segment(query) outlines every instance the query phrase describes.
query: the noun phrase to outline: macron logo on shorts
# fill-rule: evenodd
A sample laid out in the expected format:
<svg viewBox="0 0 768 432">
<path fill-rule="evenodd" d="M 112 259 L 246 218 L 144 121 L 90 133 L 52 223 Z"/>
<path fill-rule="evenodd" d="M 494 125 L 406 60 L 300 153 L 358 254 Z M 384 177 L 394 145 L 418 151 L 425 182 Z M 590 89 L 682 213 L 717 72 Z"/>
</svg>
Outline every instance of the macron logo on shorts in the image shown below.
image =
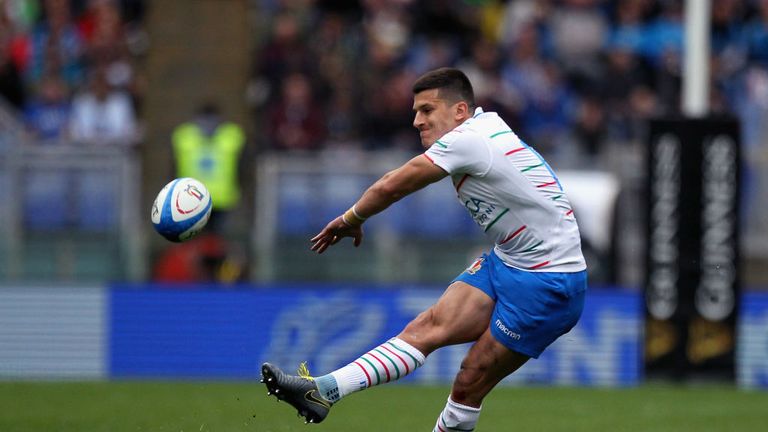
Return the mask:
<svg viewBox="0 0 768 432">
<path fill-rule="evenodd" d="M 515 332 L 508 328 L 498 319 L 497 319 L 495 323 L 496 327 L 503 333 L 510 338 L 515 340 L 519 340 L 521 339 L 521 335 Z"/>
</svg>

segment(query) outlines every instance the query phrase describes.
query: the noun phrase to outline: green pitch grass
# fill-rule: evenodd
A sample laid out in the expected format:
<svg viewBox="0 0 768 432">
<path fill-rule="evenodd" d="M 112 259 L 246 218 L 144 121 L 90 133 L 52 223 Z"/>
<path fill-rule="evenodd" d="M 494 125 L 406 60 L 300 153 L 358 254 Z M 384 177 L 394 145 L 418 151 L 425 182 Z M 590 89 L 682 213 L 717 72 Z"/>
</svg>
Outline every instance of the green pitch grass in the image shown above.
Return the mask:
<svg viewBox="0 0 768 432">
<path fill-rule="evenodd" d="M 265 386 L 255 382 L 127 382 L 74 383 L 0 382 L 0 432 L 69 431 L 85 432 L 156 431 L 184 432 L 233 431 L 276 432 L 284 431 L 383 432 L 430 431 L 448 393 L 448 387 L 421 387 L 393 385 L 376 388 L 354 395 L 335 406 L 326 421 L 318 425 L 304 425 L 290 406 L 266 397 Z M 603 389 L 544 387 L 498 387 L 486 401 L 477 430 L 492 432 L 515 431 L 633 431 L 673 432 L 688 431 L 768 431 L 768 392 L 742 391 L 722 386 L 681 386 L 648 385 L 629 389 Z"/>
</svg>

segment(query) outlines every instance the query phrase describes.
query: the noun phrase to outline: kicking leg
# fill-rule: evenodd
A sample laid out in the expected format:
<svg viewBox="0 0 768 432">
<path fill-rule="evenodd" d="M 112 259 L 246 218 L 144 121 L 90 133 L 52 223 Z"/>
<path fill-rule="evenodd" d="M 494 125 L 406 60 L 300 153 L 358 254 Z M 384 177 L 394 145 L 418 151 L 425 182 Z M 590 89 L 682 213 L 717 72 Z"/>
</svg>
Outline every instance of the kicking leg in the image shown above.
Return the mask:
<svg viewBox="0 0 768 432">
<path fill-rule="evenodd" d="M 474 341 L 487 329 L 494 303 L 485 293 L 463 282 L 456 282 L 447 288 L 437 303 L 413 319 L 400 334 L 366 353 L 345 367 L 315 379 L 321 395 L 331 402 L 336 402 L 348 394 L 374 386 L 399 379 L 407 375 L 423 364 L 427 355 L 436 349 L 443 346 Z"/>
<path fill-rule="evenodd" d="M 488 327 L 494 304 L 493 300 L 480 290 L 463 282 L 455 282 L 447 288 L 436 304 L 420 314 L 396 337 L 372 349 L 351 363 L 331 373 L 315 378 L 310 377 L 306 372 L 297 376 L 287 375 L 273 365 L 266 363 L 262 366 L 262 374 L 271 394 L 290 403 L 309 421 L 317 423 L 324 419 L 333 403 L 354 392 L 402 378 L 423 364 L 427 355 L 442 346 L 470 342 L 478 339 Z"/>
<path fill-rule="evenodd" d="M 326 375 L 315 378 L 320 393 L 324 398 L 333 403 L 350 394 L 373 386 L 395 381 L 407 375 L 425 363 L 425 354 L 400 338 L 395 337 L 369 351 L 351 363 Z"/>
<path fill-rule="evenodd" d="M 484 398 L 501 380 L 521 367 L 530 357 L 510 350 L 496 340 L 491 334 L 490 330 L 486 330 L 477 342 L 472 347 L 463 361 L 460 370 L 455 379 L 451 393 L 445 408 L 438 418 L 434 431 L 440 432 L 473 430 L 478 419 L 482 402 Z"/>
</svg>

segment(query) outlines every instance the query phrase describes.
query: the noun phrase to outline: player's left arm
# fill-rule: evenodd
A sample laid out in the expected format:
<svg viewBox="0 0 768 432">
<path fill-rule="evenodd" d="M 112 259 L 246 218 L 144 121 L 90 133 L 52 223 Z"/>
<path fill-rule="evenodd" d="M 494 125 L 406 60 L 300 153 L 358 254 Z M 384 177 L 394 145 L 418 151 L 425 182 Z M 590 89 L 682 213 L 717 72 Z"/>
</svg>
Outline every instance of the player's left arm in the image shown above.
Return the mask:
<svg viewBox="0 0 768 432">
<path fill-rule="evenodd" d="M 360 244 L 363 236 L 362 223 L 368 218 L 379 213 L 406 196 L 446 177 L 448 173 L 422 154 L 417 156 L 398 168 L 387 173 L 366 190 L 359 200 L 347 212 L 330 222 L 321 232 L 311 239 L 312 245 L 311 250 L 321 253 L 344 237 L 353 237 L 355 247 Z"/>
</svg>

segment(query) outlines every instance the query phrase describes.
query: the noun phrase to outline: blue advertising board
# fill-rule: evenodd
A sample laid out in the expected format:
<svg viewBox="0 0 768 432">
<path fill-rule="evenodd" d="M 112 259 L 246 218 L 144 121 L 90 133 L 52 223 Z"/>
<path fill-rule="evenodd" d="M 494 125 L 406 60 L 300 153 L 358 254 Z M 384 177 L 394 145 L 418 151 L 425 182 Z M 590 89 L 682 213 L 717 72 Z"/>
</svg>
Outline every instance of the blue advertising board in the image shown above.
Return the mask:
<svg viewBox="0 0 768 432">
<path fill-rule="evenodd" d="M 398 333 L 412 318 L 435 302 L 441 293 L 441 289 L 422 287 L 349 286 L 341 288 L 329 286 L 296 286 L 288 285 L 227 289 L 199 286 L 189 287 L 150 285 L 135 286 L 121 285 L 110 290 L 109 359 L 109 376 L 119 378 L 153 378 L 258 379 L 261 362 L 270 361 L 290 370 L 306 360 L 314 374 L 321 374 L 347 364 L 369 349 Z M 634 385 L 641 380 L 641 306 L 639 293 L 617 290 L 593 290 L 589 293 L 581 321 L 572 331 L 553 344 L 539 359 L 530 361 L 519 371 L 507 379 L 506 383 L 526 383 L 588 385 Z M 445 347 L 430 355 L 425 366 L 404 380 L 413 383 L 451 383 L 468 346 Z"/>
<path fill-rule="evenodd" d="M 761 293 L 743 293 L 741 305 L 739 329 L 737 343 L 737 369 L 737 382 L 741 388 L 757 388 L 768 389 L 768 295 Z"/>
</svg>

